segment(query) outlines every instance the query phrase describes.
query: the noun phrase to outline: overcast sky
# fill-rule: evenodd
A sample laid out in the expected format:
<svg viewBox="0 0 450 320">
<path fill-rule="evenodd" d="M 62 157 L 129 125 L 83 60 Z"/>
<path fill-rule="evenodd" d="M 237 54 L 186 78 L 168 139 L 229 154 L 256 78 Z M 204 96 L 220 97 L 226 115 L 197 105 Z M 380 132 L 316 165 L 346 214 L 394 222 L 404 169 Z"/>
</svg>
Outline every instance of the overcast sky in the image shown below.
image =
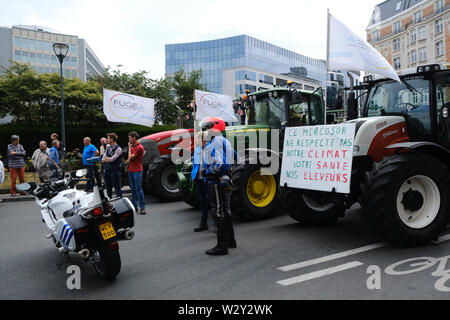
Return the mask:
<svg viewBox="0 0 450 320">
<path fill-rule="evenodd" d="M 151 78 L 159 78 L 164 76 L 165 68 L 165 44 L 201 41 L 245 34 L 313 58 L 325 59 L 326 51 L 326 14 L 327 10 L 365 40 L 365 31 L 374 8 L 381 0 L 303 0 L 285 1 L 263 0 L 123 0 L 0 0 L 0 25 L 7 27 L 18 24 L 43 26 L 54 29 L 65 34 L 75 35 L 86 40 L 104 65 L 114 68 L 120 64 L 124 66 L 119 69 L 125 72 L 148 71 Z"/>
</svg>

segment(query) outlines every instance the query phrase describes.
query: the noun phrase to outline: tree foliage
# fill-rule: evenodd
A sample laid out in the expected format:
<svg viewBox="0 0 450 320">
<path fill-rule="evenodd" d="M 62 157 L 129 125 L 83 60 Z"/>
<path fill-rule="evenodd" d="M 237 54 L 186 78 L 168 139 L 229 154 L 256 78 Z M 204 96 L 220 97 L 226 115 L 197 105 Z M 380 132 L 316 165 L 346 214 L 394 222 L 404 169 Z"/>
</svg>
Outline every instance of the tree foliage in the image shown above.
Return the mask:
<svg viewBox="0 0 450 320">
<path fill-rule="evenodd" d="M 174 124 L 178 114 L 177 105 L 184 109 L 193 99 L 194 89 L 205 90 L 205 88 L 200 82 L 202 71 L 193 71 L 188 75 L 182 69 L 170 77 L 158 79 L 150 79 L 146 70 L 133 73 L 124 73 L 117 69 L 111 70 L 108 66 L 102 77 L 89 79 L 85 82 L 78 79 L 64 79 L 64 91 L 65 121 L 67 125 L 76 125 L 85 126 L 90 124 L 101 125 L 107 125 L 108 123 L 103 113 L 102 89 L 105 88 L 126 93 L 155 99 L 155 115 L 157 123 L 166 124 Z M 60 125 L 61 114 L 60 99 L 60 75 L 56 73 L 52 74 L 39 74 L 28 65 L 11 61 L 11 67 L 4 68 L 4 73 L 0 78 L 0 117 L 11 115 L 16 123 L 33 126 L 38 125 L 46 125 L 51 126 Z"/>
</svg>

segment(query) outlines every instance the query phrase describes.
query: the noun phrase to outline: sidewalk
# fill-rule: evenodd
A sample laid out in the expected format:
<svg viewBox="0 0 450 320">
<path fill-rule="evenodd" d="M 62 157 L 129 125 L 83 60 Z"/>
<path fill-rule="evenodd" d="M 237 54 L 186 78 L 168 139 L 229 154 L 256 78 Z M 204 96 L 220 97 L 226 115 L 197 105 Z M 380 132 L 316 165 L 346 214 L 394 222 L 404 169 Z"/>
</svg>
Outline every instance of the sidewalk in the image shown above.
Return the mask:
<svg viewBox="0 0 450 320">
<path fill-rule="evenodd" d="M 20 195 L 20 193 L 16 193 L 18 194 L 14 197 L 11 197 L 9 189 L 0 189 L 0 202 L 8 202 L 29 201 L 33 201 L 35 196 L 31 195 Z M 131 191 L 129 186 L 125 186 L 121 188 L 121 189 L 124 196 L 131 195 Z M 84 190 L 86 186 L 82 185 L 77 187 L 78 190 Z M 113 188 L 113 196 L 115 195 L 114 190 Z"/>
</svg>

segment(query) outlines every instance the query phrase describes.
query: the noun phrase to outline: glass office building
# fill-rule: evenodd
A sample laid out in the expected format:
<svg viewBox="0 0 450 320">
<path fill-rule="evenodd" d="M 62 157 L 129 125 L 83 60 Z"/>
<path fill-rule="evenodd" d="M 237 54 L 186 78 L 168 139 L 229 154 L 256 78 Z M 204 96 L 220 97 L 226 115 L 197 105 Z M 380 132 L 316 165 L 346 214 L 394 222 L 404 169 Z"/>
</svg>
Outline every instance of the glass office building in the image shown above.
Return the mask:
<svg viewBox="0 0 450 320">
<path fill-rule="evenodd" d="M 206 85 L 209 91 L 217 93 L 224 93 L 223 69 L 241 68 L 242 72 L 238 76 L 243 78 L 248 77 L 253 77 L 253 73 L 245 71 L 245 67 L 263 71 L 274 74 L 293 75 L 297 74 L 318 81 L 324 88 L 326 84 L 326 65 L 324 60 L 310 58 L 305 56 L 246 35 L 232 37 L 207 41 L 176 44 L 169 44 L 165 46 L 166 64 L 166 74 L 171 75 L 182 68 L 188 73 L 195 70 L 202 70 L 203 74 L 202 83 Z M 262 82 L 270 82 L 269 79 L 263 78 Z"/>
</svg>

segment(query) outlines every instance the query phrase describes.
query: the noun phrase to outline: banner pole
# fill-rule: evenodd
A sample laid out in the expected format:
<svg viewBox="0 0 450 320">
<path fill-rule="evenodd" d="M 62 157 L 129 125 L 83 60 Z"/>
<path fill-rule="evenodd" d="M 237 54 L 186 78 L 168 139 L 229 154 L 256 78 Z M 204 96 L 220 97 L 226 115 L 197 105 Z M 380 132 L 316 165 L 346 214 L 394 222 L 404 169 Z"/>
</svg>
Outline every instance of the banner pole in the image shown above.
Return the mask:
<svg viewBox="0 0 450 320">
<path fill-rule="evenodd" d="M 324 123 L 326 126 L 327 122 L 327 106 L 328 100 L 327 95 L 328 91 L 327 86 L 328 88 L 328 82 L 329 62 L 329 54 L 330 34 L 330 17 L 329 8 L 327 8 L 327 36 L 326 55 L 326 75 L 325 90 L 325 94 L 324 101 L 325 99 L 324 112 Z"/>
</svg>

